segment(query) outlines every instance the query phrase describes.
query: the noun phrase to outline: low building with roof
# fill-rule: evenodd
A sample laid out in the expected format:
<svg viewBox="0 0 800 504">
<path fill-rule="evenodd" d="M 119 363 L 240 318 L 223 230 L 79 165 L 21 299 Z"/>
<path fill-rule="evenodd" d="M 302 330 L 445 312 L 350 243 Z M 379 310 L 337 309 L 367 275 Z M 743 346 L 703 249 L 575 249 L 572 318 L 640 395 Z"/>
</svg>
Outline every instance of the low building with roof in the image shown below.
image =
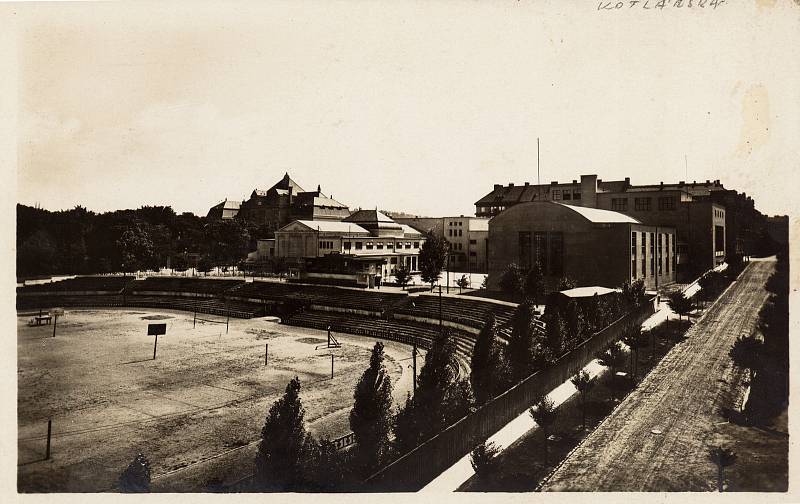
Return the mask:
<svg viewBox="0 0 800 504">
<path fill-rule="evenodd" d="M 500 290 L 500 279 L 510 263 L 516 263 L 526 270 L 538 262 L 545 277 L 546 283 L 551 290 L 562 276 L 570 277 L 579 287 L 596 286 L 615 288 L 627 282 L 643 279 L 647 289 L 654 289 L 676 281 L 676 239 L 674 227 L 647 225 L 632 217 L 619 212 L 547 201 L 516 204 L 489 220 L 489 289 Z"/>
<path fill-rule="evenodd" d="M 375 287 L 393 276 L 398 266 L 403 263 L 410 271 L 419 271 L 419 253 L 424 240 L 423 234 L 410 226 L 398 223 L 377 210 L 358 210 L 342 221 L 306 220 L 295 220 L 275 232 L 274 257 L 287 263 L 290 279 L 326 283 L 367 287 Z"/>
</svg>

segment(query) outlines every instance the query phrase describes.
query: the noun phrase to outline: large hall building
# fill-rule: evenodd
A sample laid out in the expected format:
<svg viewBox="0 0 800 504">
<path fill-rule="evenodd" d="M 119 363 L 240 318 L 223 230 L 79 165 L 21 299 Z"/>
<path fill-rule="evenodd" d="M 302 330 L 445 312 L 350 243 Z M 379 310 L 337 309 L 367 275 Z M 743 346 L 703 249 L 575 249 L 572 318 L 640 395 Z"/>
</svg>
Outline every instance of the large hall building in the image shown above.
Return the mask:
<svg viewBox="0 0 800 504">
<path fill-rule="evenodd" d="M 688 184 L 682 181 L 676 184 L 632 185 L 629 178 L 617 181 L 603 181 L 595 175 L 582 175 L 580 181 L 574 180 L 570 183 L 553 182 L 549 184 L 495 185 L 493 190 L 475 203 L 477 217 L 493 217 L 514 206 L 529 202 L 550 201 L 578 207 L 593 208 L 613 211 L 630 216 L 645 225 L 675 228 L 676 234 L 676 256 L 679 281 L 687 280 L 723 262 L 728 253 L 752 253 L 755 222 L 760 214 L 754 209 L 752 199 L 735 191 L 725 189 L 719 180 Z"/>
</svg>

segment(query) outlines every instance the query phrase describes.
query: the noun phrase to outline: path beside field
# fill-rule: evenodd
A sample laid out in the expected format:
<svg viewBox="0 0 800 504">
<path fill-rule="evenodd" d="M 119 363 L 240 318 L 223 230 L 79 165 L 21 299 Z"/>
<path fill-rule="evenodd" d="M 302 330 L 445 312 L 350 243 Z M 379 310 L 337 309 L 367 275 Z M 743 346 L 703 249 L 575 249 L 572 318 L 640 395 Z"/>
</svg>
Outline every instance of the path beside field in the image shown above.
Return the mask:
<svg viewBox="0 0 800 504">
<path fill-rule="evenodd" d="M 729 349 L 738 336 L 750 334 L 755 328 L 759 310 L 768 297 L 764 284 L 774 268 L 774 260 L 752 262 L 739 278 L 695 324 L 687 334 L 687 340 L 673 349 L 645 379 L 595 431 L 572 453 L 543 486 L 543 491 L 713 491 L 717 469 L 707 460 L 707 448 L 714 443 L 719 429 L 725 422 L 718 411 L 723 407 L 731 407 L 735 393 L 740 388 L 744 375 L 733 367 L 728 355 Z"/>
</svg>

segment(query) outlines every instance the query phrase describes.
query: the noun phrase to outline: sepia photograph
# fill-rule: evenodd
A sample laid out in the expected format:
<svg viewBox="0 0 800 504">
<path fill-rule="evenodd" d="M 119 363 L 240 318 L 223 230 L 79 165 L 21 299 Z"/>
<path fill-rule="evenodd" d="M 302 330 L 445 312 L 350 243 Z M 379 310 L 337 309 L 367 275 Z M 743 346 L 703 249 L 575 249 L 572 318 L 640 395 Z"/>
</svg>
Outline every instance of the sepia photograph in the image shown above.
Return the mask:
<svg viewBox="0 0 800 504">
<path fill-rule="evenodd" d="M 597 0 L 373 1 L 272 0 L 187 2 L 0 2 L 0 109 L 6 209 L 4 390 L 2 488 L 8 502 L 32 499 L 121 499 L 120 494 L 177 494 L 184 501 L 224 499 L 217 494 L 297 494 L 289 499 L 398 498 L 532 501 L 581 491 L 575 498 L 678 499 L 734 493 L 761 502 L 797 502 L 790 467 L 790 327 L 798 273 L 790 279 L 790 234 L 796 238 L 800 157 L 800 0 Z"/>
</svg>

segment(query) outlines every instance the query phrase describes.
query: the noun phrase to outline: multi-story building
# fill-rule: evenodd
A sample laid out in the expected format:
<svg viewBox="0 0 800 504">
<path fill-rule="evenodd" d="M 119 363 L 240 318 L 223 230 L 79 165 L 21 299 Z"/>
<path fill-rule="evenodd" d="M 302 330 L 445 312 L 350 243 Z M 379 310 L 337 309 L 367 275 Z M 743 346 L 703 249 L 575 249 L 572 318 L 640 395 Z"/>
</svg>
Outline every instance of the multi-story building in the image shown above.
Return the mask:
<svg viewBox="0 0 800 504">
<path fill-rule="evenodd" d="M 272 237 L 275 231 L 295 220 L 324 220 L 339 221 L 348 216 L 350 212 L 347 206 L 322 193 L 319 185 L 316 191 L 306 191 L 301 187 L 286 173 L 282 179 L 267 190 L 256 189 L 251 193 L 250 198 L 239 205 L 238 214 L 252 222 L 265 228 L 268 235 L 262 238 Z M 221 205 L 226 205 L 224 201 L 209 211 L 209 217 L 216 217 L 219 213 L 216 209 Z M 227 218 L 233 218 L 236 214 L 231 215 L 229 211 Z M 226 218 L 224 211 L 221 218 Z"/>
<path fill-rule="evenodd" d="M 393 276 L 398 266 L 403 263 L 411 272 L 419 270 L 419 253 L 424 240 L 423 234 L 407 225 L 398 223 L 376 210 L 358 210 L 342 221 L 326 221 L 296 220 L 276 231 L 274 245 L 265 241 L 263 248 L 277 258 L 286 261 L 290 278 L 341 284 L 374 287 Z"/>
<path fill-rule="evenodd" d="M 614 211 L 542 201 L 518 204 L 499 214 L 489 222 L 489 289 L 498 290 L 503 273 L 511 262 L 527 269 L 538 263 L 543 272 L 548 289 L 552 289 L 561 277 L 569 277 L 581 286 L 601 286 L 615 288 L 626 282 L 642 279 L 648 289 L 655 289 L 676 281 L 676 236 L 674 227 L 646 225 L 630 216 Z"/>
<path fill-rule="evenodd" d="M 580 181 L 574 180 L 570 183 L 552 182 L 546 185 L 495 185 L 494 190 L 476 202 L 476 216 L 490 217 L 521 203 L 533 201 L 552 201 L 576 206 L 609 210 L 629 215 L 646 225 L 671 227 L 676 229 L 677 242 L 676 246 L 679 280 L 686 280 L 723 262 L 729 246 L 736 244 L 736 239 L 732 238 L 729 226 L 737 222 L 737 218 L 731 218 L 726 204 L 737 205 L 744 196 L 725 189 L 718 180 L 702 184 L 681 182 L 677 184 L 631 185 L 629 178 L 619 181 L 602 181 L 595 175 L 582 175 Z"/>
<path fill-rule="evenodd" d="M 397 217 L 397 221 L 408 225 L 424 233 L 432 233 L 448 241 L 450 248 L 449 262 L 448 266 L 451 271 L 474 273 L 484 273 L 488 271 L 488 219 L 465 216 L 461 215 L 456 217 Z"/>
</svg>

